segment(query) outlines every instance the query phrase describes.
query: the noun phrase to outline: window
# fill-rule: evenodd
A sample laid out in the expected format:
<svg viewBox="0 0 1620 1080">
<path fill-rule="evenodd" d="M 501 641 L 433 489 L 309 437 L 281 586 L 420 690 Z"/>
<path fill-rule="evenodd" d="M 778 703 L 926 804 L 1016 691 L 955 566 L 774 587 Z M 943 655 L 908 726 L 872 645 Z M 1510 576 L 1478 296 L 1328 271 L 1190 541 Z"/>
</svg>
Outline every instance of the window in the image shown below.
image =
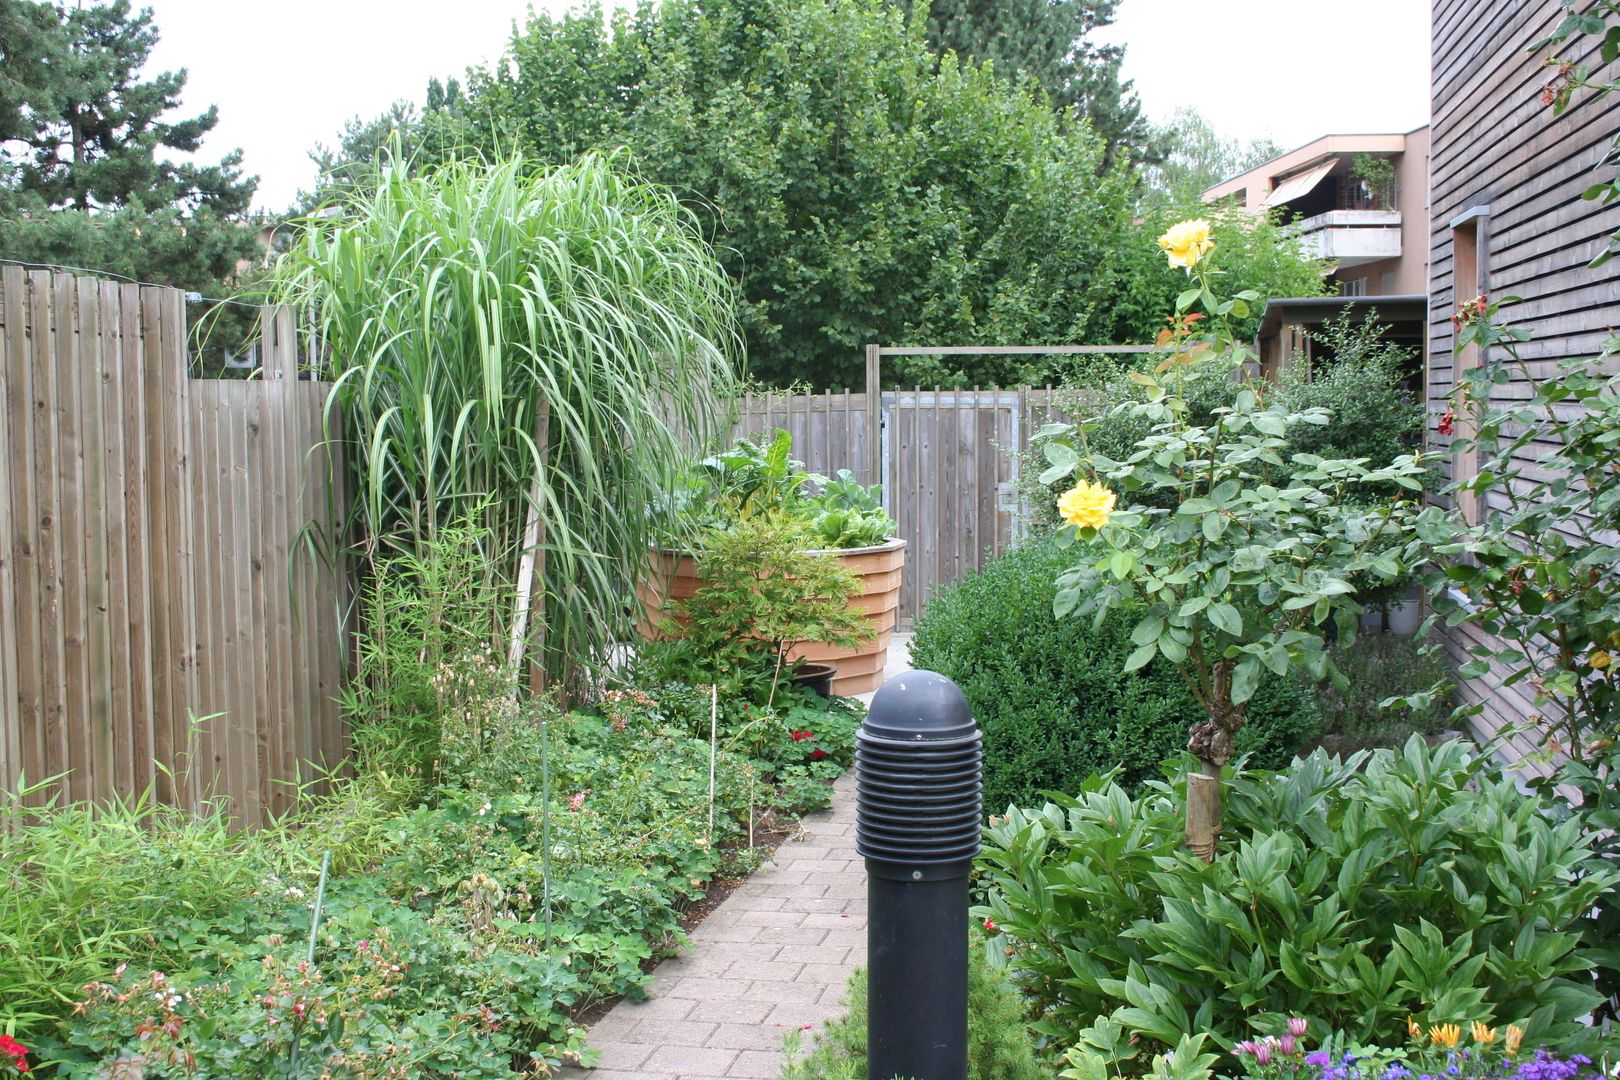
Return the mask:
<svg viewBox="0 0 1620 1080">
<path fill-rule="evenodd" d="M 1339 282 L 1341 296 L 1361 296 L 1368 295 L 1368 277 L 1359 277 L 1352 279 L 1344 279 Z"/>
<path fill-rule="evenodd" d="M 1483 291 L 1485 282 L 1480 249 L 1480 225 L 1489 210 L 1471 210 L 1452 223 L 1453 287 L 1451 313 Z M 1463 480 L 1476 476 L 1479 470 L 1480 455 L 1477 446 L 1469 445 L 1453 452 L 1453 480 Z M 1467 373 L 1479 367 L 1483 359 L 1478 346 L 1470 346 L 1460 352 L 1453 352 L 1453 391 L 1462 384 Z M 1481 521 L 1482 508 L 1480 498 L 1472 492 L 1459 492 L 1456 504 L 1470 524 Z M 1457 415 L 1453 441 L 1472 440 L 1475 436 L 1474 426 L 1466 415 Z"/>
</svg>

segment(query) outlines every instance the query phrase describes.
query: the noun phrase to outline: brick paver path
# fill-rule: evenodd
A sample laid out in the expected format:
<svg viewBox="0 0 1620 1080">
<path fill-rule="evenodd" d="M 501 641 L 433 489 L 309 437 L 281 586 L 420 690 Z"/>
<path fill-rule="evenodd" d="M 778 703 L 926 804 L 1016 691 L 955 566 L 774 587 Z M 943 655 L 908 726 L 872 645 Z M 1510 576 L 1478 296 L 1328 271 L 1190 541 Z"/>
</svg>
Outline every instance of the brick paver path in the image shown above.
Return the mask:
<svg viewBox="0 0 1620 1080">
<path fill-rule="evenodd" d="M 854 776 L 852 771 L 836 782 L 830 810 L 804 818 L 801 831 L 783 843 L 770 864 L 733 892 L 691 935 L 692 949 L 684 956 L 664 961 L 655 972 L 646 1002 L 622 1001 L 590 1029 L 588 1039 L 602 1054 L 595 1070 L 566 1069 L 562 1077 L 595 1080 L 776 1080 L 782 1063 L 781 1044 L 786 1033 L 799 1028 L 807 1050 L 821 1024 L 845 1011 L 838 1004 L 852 971 L 866 961 L 866 874 L 854 848 Z M 909 670 L 910 634 L 896 634 L 890 649 L 886 678 Z"/>
<path fill-rule="evenodd" d="M 851 971 L 865 960 L 866 874 L 854 850 L 854 780 L 852 771 L 837 782 L 831 811 L 805 817 L 801 832 L 783 843 L 771 864 L 739 887 L 693 931 L 691 952 L 660 964 L 645 1002 L 622 1001 L 590 1029 L 589 1041 L 602 1052 L 596 1070 L 565 1070 L 562 1076 L 607 1080 L 715 1080 L 722 1078 L 776 1078 L 782 1062 L 781 1043 L 789 1031 L 819 1024 L 842 1013 L 838 1003 Z M 803 1032 L 806 1047 L 814 1032 Z"/>
</svg>

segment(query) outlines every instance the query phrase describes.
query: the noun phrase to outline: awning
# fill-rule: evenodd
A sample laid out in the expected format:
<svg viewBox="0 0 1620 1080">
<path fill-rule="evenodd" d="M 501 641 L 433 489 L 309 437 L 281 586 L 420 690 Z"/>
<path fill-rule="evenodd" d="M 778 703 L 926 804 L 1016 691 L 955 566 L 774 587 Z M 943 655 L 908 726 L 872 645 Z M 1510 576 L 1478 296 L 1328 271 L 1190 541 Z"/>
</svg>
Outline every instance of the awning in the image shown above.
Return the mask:
<svg viewBox="0 0 1620 1080">
<path fill-rule="evenodd" d="M 1308 171 L 1285 179 L 1267 196 L 1262 205 L 1268 208 L 1279 206 L 1303 197 L 1314 189 L 1333 169 L 1338 163 L 1337 158 L 1331 158 Z"/>
</svg>

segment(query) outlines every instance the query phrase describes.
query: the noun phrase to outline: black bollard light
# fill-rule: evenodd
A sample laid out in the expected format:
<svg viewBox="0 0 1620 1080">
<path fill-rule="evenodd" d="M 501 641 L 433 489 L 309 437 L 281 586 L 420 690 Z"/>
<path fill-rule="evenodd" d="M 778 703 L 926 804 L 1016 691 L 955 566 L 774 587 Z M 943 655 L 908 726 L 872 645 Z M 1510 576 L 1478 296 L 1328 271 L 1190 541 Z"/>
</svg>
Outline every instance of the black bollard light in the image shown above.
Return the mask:
<svg viewBox="0 0 1620 1080">
<path fill-rule="evenodd" d="M 968 876 L 979 849 L 981 822 L 981 737 L 964 695 L 954 683 L 935 672 L 913 671 L 892 678 L 878 691 L 856 738 L 857 848 L 868 870 L 868 1080 L 965 1080 L 967 1073 Z"/>
</svg>

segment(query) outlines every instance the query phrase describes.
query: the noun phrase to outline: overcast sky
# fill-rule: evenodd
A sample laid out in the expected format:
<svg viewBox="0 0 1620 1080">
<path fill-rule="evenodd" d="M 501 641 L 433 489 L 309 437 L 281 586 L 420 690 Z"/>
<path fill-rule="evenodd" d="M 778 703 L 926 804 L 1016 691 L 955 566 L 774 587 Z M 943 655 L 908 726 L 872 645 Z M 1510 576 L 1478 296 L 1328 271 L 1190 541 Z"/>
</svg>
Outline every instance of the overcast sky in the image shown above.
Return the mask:
<svg viewBox="0 0 1620 1080">
<path fill-rule="evenodd" d="M 228 0 L 135 0 L 154 9 L 161 40 L 153 56 L 154 69 L 188 68 L 187 106 L 219 105 L 221 121 L 204 148 L 211 158 L 241 146 L 247 170 L 261 177 L 257 205 L 281 210 L 314 178 L 308 152 L 316 142 L 332 143 L 346 118 L 376 116 L 401 97 L 421 103 L 428 78 L 452 76 L 500 56 L 514 20 L 524 20 L 531 5 L 520 0 L 284 0 L 271 6 Z M 1330 132 L 1409 130 L 1428 122 L 1428 0 L 1123 0 L 1106 40 L 1126 45 L 1125 67 L 1152 118 L 1165 119 L 1180 104 L 1199 108 L 1222 133 L 1246 139 L 1267 135 L 1289 148 Z M 569 0 L 534 0 L 536 9 L 561 11 Z"/>
</svg>

